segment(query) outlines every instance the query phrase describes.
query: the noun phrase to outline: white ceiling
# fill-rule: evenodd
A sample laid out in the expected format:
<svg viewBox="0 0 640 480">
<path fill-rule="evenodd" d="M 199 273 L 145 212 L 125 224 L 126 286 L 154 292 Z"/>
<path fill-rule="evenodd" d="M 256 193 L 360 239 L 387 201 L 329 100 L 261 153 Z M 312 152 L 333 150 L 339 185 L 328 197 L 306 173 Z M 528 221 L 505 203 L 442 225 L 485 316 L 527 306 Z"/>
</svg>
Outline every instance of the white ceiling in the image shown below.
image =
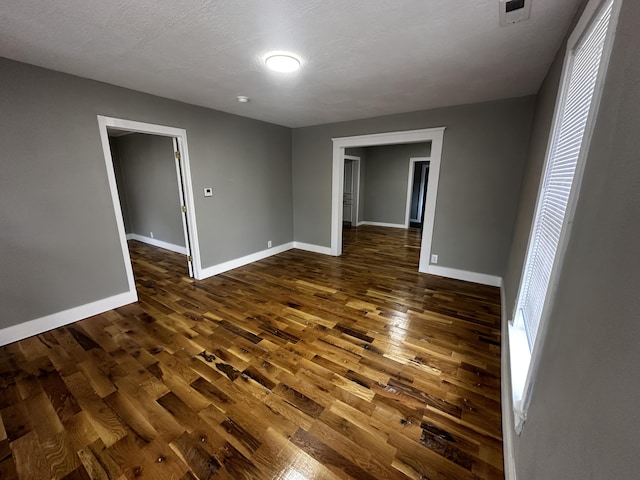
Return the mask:
<svg viewBox="0 0 640 480">
<path fill-rule="evenodd" d="M 0 56 L 195 104 L 292 127 L 303 126 L 532 94 L 537 91 L 581 0 L 532 0 L 530 21 L 499 28 L 498 0 L 228 0 L 206 1 L 170 0 L 2 0 L 0 11 Z M 265 70 L 262 58 L 269 50 L 291 50 L 303 58 L 302 70 L 294 74 L 279 74 Z M 238 104 L 237 95 L 250 96 L 250 104 Z"/>
</svg>

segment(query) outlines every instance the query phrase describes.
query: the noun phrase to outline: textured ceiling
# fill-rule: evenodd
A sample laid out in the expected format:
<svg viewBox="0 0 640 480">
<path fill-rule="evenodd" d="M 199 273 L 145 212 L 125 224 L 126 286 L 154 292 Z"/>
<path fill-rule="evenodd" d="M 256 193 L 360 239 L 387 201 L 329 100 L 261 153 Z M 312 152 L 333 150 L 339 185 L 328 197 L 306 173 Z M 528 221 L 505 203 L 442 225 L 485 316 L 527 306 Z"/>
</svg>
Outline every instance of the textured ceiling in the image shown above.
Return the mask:
<svg viewBox="0 0 640 480">
<path fill-rule="evenodd" d="M 213 1 L 161 0 L 3 0 L 0 9 L 0 56 L 227 112 L 294 127 L 526 95 L 536 92 L 581 0 L 532 0 L 530 21 L 499 28 L 498 0 L 224 0 Z M 303 68 L 295 74 L 279 74 L 265 70 L 262 58 L 269 50 L 291 50 L 303 58 Z M 237 95 L 250 96 L 250 104 L 238 104 Z"/>
</svg>

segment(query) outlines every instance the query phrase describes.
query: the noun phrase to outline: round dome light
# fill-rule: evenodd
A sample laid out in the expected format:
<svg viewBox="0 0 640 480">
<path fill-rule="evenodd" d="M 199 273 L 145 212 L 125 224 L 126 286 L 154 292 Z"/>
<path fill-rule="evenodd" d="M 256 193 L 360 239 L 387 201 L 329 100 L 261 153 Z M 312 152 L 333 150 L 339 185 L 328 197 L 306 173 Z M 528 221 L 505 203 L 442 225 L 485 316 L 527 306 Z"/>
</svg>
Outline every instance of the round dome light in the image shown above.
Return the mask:
<svg viewBox="0 0 640 480">
<path fill-rule="evenodd" d="M 301 62 L 294 54 L 287 52 L 270 52 L 265 58 L 265 63 L 268 68 L 274 71 L 287 73 L 296 71 L 300 68 Z"/>
</svg>

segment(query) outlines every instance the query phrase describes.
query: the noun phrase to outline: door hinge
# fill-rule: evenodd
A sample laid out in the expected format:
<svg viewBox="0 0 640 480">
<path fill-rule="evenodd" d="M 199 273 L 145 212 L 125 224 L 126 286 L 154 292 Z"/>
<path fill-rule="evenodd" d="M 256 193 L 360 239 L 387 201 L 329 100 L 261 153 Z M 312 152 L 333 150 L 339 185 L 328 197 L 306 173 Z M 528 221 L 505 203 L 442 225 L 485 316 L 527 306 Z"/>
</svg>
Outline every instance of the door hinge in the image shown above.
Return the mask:
<svg viewBox="0 0 640 480">
<path fill-rule="evenodd" d="M 180 152 L 178 151 L 175 152 L 175 157 L 176 159 L 180 159 L 181 157 Z"/>
<path fill-rule="evenodd" d="M 192 262 L 193 260 L 193 259 L 191 255 L 187 255 L 189 256 L 187 257 L 189 262 Z"/>
<path fill-rule="evenodd" d="M 184 204 L 181 208 L 181 210 L 184 214 L 185 213 L 187 212 L 187 208 Z"/>
</svg>

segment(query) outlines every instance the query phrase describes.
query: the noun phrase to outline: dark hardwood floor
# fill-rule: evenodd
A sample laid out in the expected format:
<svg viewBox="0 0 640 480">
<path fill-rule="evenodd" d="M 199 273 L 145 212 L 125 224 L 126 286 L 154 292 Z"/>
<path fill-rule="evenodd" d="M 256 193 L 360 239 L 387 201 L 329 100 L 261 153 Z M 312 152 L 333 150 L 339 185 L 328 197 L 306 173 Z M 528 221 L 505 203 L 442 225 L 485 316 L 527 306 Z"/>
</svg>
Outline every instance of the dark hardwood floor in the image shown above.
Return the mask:
<svg viewBox="0 0 640 480">
<path fill-rule="evenodd" d="M 270 479 L 293 480 L 349 478 L 360 479 L 503 479 L 500 404 L 500 302 L 499 289 L 417 273 L 420 232 L 374 227 L 345 228 L 343 257 L 339 258 L 292 250 L 204 281 L 193 281 L 186 276 L 185 257 L 137 242 L 130 243 L 140 302 L 0 348 L 0 479 Z"/>
</svg>

